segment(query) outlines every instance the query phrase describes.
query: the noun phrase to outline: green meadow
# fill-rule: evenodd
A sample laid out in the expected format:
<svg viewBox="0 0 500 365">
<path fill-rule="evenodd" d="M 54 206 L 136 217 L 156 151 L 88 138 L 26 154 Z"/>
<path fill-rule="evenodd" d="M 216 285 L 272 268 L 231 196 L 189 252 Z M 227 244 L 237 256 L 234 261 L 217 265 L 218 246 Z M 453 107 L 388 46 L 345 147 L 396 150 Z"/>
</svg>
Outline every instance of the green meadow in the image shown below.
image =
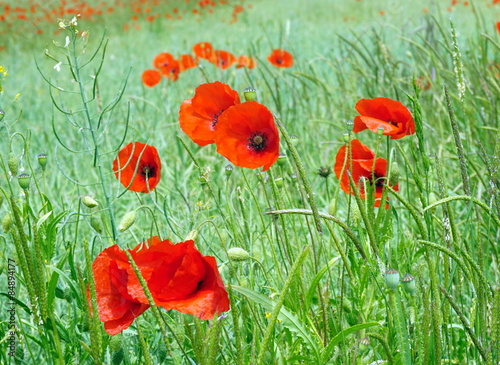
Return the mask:
<svg viewBox="0 0 500 365">
<path fill-rule="evenodd" d="M 500 2 L 492 0 L 463 1 L 293 0 L 218 1 L 206 6 L 194 1 L 87 2 L 81 9 L 102 9 L 102 13 L 72 14 L 71 2 L 0 1 L 0 296 L 0 364 L 424 364 L 500 364 L 500 309 L 499 264 L 500 247 Z M 231 308 L 208 319 L 155 305 L 144 278 L 137 276 L 150 308 L 114 336 L 105 331 L 98 303 L 99 281 L 92 266 L 102 251 L 116 244 L 122 250 L 129 250 L 155 236 L 176 243 L 192 240 L 202 256 L 214 256 Z M 218 153 L 216 145 L 197 146 L 179 127 L 179 107 L 194 94 L 197 87 L 217 80 L 237 91 L 243 103 L 246 87 L 256 88 L 257 101 L 271 111 L 280 134 L 280 157 L 268 171 L 236 166 Z M 222 69 L 202 58 L 198 66 L 181 72 L 176 82 L 165 77 L 154 87 L 145 87 L 141 77 L 159 53 L 192 54 L 193 44 L 209 41 L 215 49 L 253 57 L 257 66 Z M 161 163 L 161 181 L 149 194 L 131 191 L 114 176 L 112 164 L 123 146 L 136 141 L 156 147 Z M 398 139 L 369 130 L 353 133 L 357 101 L 379 97 L 399 101 L 413 116 L 416 131 Z M 381 182 L 372 183 L 374 174 L 358 180 L 346 177 L 349 188 L 344 189 L 334 168 L 339 150 L 350 145 L 355 138 L 371 149 L 376 157 L 388 161 Z M 267 59 L 273 49 L 285 49 L 293 55 L 293 67 L 274 67 Z M 381 191 L 382 204 L 374 204 L 375 191 Z M 140 271 L 132 262 L 129 275 Z"/>
</svg>

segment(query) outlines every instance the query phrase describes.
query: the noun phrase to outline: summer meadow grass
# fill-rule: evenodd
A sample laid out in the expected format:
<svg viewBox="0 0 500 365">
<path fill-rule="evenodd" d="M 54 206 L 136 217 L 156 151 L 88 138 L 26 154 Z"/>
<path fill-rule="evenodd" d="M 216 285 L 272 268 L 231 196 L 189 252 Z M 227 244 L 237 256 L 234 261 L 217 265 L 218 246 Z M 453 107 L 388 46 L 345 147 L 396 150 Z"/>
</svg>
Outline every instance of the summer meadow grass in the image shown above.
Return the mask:
<svg viewBox="0 0 500 365">
<path fill-rule="evenodd" d="M 500 122 L 500 39 L 494 23 L 500 19 L 500 5 L 493 1 L 407 3 L 352 0 L 343 2 L 258 1 L 176 2 L 74 2 L 82 17 L 76 17 L 71 4 L 0 3 L 0 218 L 2 222 L 0 260 L 0 364 L 114 364 L 492 364 L 500 362 L 500 294 L 497 286 L 500 231 Z M 192 240 L 204 262 L 215 262 L 222 285 L 203 277 L 193 292 L 210 284 L 225 291 L 231 310 L 213 308 L 211 319 L 203 317 L 208 306 L 179 305 L 178 297 L 199 267 L 190 265 L 181 284 L 171 284 L 168 294 L 148 266 L 163 256 L 167 238 L 174 244 Z M 179 108 L 205 84 L 223 83 L 242 99 L 220 118 L 225 130 L 202 148 L 179 124 Z M 230 135 L 235 109 L 250 118 L 256 110 L 270 110 L 281 139 L 277 153 L 259 165 L 245 166 L 231 149 L 216 153 Z M 155 68 L 154 58 L 163 51 L 175 56 L 164 60 L 172 68 L 181 54 L 192 54 L 193 45 L 209 41 L 213 49 L 254 58 L 256 67 L 225 67 L 231 55 L 219 52 L 219 59 L 201 58 L 198 66 L 180 72 L 168 67 L 158 83 L 143 83 L 143 71 Z M 383 97 L 402 104 L 415 122 L 395 138 L 385 132 L 395 125 L 356 106 Z M 130 318 L 116 317 L 116 306 L 105 316 L 102 298 L 105 273 L 117 289 L 121 279 L 130 284 L 118 295 Z M 266 133 L 246 136 L 253 149 L 266 149 Z M 115 243 L 124 256 L 110 258 L 109 268 L 97 264 Z M 156 152 L 161 162 L 161 179 L 153 181 Z M 256 101 L 244 101 L 246 87 L 256 88 Z M 137 246 L 158 235 L 163 244 Z M 9 278 L 10 259 L 16 261 L 14 281 Z M 360 119 L 372 130 L 358 131 Z M 376 119 L 384 131 L 368 126 Z"/>
</svg>

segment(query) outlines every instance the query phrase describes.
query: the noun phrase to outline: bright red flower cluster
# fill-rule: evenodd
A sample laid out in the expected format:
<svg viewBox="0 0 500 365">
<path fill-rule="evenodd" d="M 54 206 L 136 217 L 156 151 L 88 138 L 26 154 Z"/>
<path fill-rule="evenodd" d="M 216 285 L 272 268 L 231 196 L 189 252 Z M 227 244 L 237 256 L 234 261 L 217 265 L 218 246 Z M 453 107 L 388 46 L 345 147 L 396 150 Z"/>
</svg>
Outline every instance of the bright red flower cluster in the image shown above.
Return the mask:
<svg viewBox="0 0 500 365">
<path fill-rule="evenodd" d="M 191 240 L 175 244 L 167 240 L 161 241 L 159 237 L 153 237 L 129 251 L 141 273 L 144 279 L 156 305 L 168 310 L 172 309 L 196 316 L 203 320 L 212 319 L 216 314 L 228 311 L 231 306 L 214 257 L 201 255 Z M 148 309 L 150 305 L 139 281 L 124 251 L 117 246 L 113 245 L 101 252 L 93 262 L 92 269 L 95 283 L 99 317 L 104 324 L 106 332 L 111 335 L 117 334 L 130 326 L 136 317 Z"/>
<path fill-rule="evenodd" d="M 251 168 L 263 167 L 266 171 L 279 157 L 279 134 L 272 113 L 263 105 L 255 101 L 248 101 L 241 103 L 237 92 L 225 84 L 217 81 L 198 86 L 193 97 L 184 101 L 180 107 L 179 116 L 180 127 L 194 142 L 201 146 L 214 143 L 217 147 L 217 152 L 225 157 L 236 166 Z"/>
<path fill-rule="evenodd" d="M 334 169 L 342 190 L 349 194 L 354 194 L 350 184 L 349 174 L 352 177 L 354 184 L 359 191 L 361 198 L 365 198 L 364 186 L 358 183 L 363 178 L 374 187 L 375 201 L 375 206 L 380 207 L 384 185 L 389 184 L 387 176 L 387 160 L 380 158 L 376 158 L 374 152 L 355 138 L 347 145 L 342 146 L 337 154 Z M 361 114 L 355 117 L 353 131 L 357 133 L 369 128 L 373 132 L 389 136 L 393 139 L 398 139 L 415 133 L 415 123 L 409 110 L 399 102 L 388 98 L 380 97 L 372 99 L 360 99 L 354 108 Z M 398 183 L 392 183 L 391 188 L 398 190 Z"/>
</svg>

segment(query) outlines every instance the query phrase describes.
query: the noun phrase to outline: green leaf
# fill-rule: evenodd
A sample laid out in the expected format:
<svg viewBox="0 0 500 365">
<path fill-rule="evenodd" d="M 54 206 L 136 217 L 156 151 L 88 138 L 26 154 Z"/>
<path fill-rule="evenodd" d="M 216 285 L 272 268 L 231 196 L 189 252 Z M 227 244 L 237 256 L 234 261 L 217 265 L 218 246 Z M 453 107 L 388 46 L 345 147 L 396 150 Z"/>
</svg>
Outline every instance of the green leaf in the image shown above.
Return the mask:
<svg viewBox="0 0 500 365">
<path fill-rule="evenodd" d="M 278 318 L 281 324 L 296 334 L 303 339 L 308 347 L 317 354 L 318 354 L 320 340 L 318 335 L 307 328 L 303 324 L 297 317 L 297 316 L 282 306 Z M 272 311 L 276 304 L 276 303 L 264 295 L 247 288 L 235 285 L 230 285 L 234 290 L 245 296 L 252 301 L 265 307 L 268 311 Z"/>
<path fill-rule="evenodd" d="M 327 345 L 322 352 L 321 357 L 321 363 L 323 364 L 327 362 L 331 356 L 332 353 L 335 346 L 342 341 L 349 335 L 360 330 L 374 326 L 378 326 L 381 324 L 378 322 L 367 322 L 369 323 L 360 324 L 352 326 L 339 332 Z"/>
<path fill-rule="evenodd" d="M 306 294 L 305 299 L 305 311 L 307 311 L 311 305 L 312 299 L 317 288 L 317 286 L 319 282 L 324 275 L 330 268 L 334 263 L 338 261 L 340 257 L 338 256 L 329 261 L 323 268 L 318 271 L 318 272 L 312 280 L 309 288 Z"/>
</svg>

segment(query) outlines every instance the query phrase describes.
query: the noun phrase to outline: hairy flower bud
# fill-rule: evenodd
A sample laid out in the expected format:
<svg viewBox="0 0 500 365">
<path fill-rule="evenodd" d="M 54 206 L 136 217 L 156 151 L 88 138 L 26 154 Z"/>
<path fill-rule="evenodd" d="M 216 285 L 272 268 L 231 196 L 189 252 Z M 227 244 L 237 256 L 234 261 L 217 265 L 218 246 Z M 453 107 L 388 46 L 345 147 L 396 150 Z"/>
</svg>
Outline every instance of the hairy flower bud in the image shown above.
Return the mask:
<svg viewBox="0 0 500 365">
<path fill-rule="evenodd" d="M 231 261 L 243 261 L 248 260 L 250 256 L 248 252 L 247 251 L 243 249 L 238 247 L 233 247 L 235 248 L 231 248 L 227 251 L 228 257 Z"/>
<path fill-rule="evenodd" d="M 97 201 L 95 201 L 92 197 L 88 196 L 85 196 L 81 198 L 82 203 L 86 206 L 90 208 L 93 208 L 99 205 Z"/>
<path fill-rule="evenodd" d="M 98 233 L 101 234 L 103 230 L 103 227 L 101 219 L 97 216 L 93 215 L 90 218 L 90 224 L 93 229 Z"/>
<path fill-rule="evenodd" d="M 125 214 L 119 224 L 118 229 L 121 233 L 127 230 L 135 223 L 136 217 L 137 215 L 135 210 Z"/>
</svg>

